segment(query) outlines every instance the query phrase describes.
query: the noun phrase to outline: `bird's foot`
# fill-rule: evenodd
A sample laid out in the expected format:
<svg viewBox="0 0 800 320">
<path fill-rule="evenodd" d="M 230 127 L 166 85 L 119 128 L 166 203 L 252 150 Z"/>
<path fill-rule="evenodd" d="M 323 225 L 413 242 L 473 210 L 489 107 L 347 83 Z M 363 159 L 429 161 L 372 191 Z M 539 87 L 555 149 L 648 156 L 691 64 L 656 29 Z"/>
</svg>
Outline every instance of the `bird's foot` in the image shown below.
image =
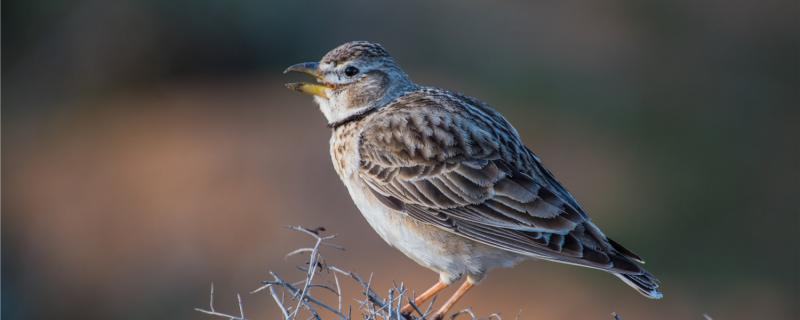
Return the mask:
<svg viewBox="0 0 800 320">
<path fill-rule="evenodd" d="M 438 312 L 432 315 L 431 315 L 429 319 L 434 320 L 443 320 L 445 313 Z"/>
</svg>

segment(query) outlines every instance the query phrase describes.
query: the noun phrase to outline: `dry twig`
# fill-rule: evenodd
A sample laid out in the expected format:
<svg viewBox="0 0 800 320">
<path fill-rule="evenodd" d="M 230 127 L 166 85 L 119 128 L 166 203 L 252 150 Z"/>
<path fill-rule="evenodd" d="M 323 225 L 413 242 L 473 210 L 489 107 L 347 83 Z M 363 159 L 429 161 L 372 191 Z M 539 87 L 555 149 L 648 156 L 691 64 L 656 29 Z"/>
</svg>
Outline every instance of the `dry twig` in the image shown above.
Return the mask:
<svg viewBox="0 0 800 320">
<path fill-rule="evenodd" d="M 238 316 L 231 315 L 219 312 L 216 311 L 214 305 L 214 286 L 212 282 L 210 292 L 209 310 L 199 308 L 195 308 L 195 310 L 204 313 L 215 316 L 226 318 L 232 320 L 246 320 L 244 313 L 242 301 L 240 294 L 237 293 L 237 298 L 240 315 Z"/>
<path fill-rule="evenodd" d="M 309 319 L 323 319 L 319 311 L 323 310 L 342 320 L 352 320 L 352 306 L 347 306 L 347 312 L 343 301 L 343 291 L 339 276 L 342 275 L 354 281 L 361 287 L 364 300 L 357 300 L 364 319 L 371 320 L 426 320 L 431 313 L 436 300 L 434 296 L 424 312 L 413 302 L 413 298 L 403 283 L 395 284 L 389 291 L 386 300 L 372 288 L 372 274 L 366 281 L 358 274 L 327 263 L 320 252 L 323 247 L 344 250 L 344 248 L 328 242 L 336 235 L 322 235 L 324 228 L 311 229 L 298 226 L 290 226 L 289 229 L 308 235 L 315 241 L 313 246 L 300 248 L 289 252 L 284 258 L 288 258 L 303 254 L 308 254 L 307 267 L 298 268 L 304 272 L 303 279 L 292 282 L 286 281 L 273 271 L 268 272 L 273 280 L 263 281 L 261 286 L 251 291 L 251 295 L 266 291 L 279 309 L 284 320 L 294 320 L 303 315 Z M 238 316 L 215 311 L 214 302 L 214 288 L 212 284 L 208 309 L 196 308 L 195 310 L 210 315 L 230 320 L 246 320 L 241 296 L 237 294 L 239 312 Z M 336 305 L 329 305 L 312 294 L 315 288 L 320 288 L 336 296 Z M 400 311 L 404 303 L 409 303 L 420 316 L 416 318 L 412 316 L 404 316 Z M 332 278 L 334 286 L 315 282 L 320 277 L 322 272 Z M 465 309 L 453 315 L 451 319 L 466 314 L 473 320 L 477 319 L 471 310 Z M 492 314 L 487 319 L 501 320 L 498 315 Z"/>
</svg>

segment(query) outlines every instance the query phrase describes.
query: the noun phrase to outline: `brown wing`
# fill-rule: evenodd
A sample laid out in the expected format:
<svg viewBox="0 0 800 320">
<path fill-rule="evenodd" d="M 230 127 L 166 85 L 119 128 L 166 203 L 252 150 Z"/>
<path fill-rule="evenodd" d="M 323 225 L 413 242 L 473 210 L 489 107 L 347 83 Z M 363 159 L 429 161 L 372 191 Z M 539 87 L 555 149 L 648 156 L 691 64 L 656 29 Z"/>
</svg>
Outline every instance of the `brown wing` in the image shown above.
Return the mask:
<svg viewBox="0 0 800 320">
<path fill-rule="evenodd" d="M 637 274 L 645 271 L 629 259 L 639 258 L 607 239 L 589 219 L 573 198 L 541 165 L 536 157 L 522 144 L 516 131 L 496 112 L 474 100 L 445 92 L 428 90 L 406 96 L 375 115 L 370 124 L 362 133 L 360 147 L 361 164 L 360 177 L 383 203 L 412 217 L 481 243 L 525 255 L 623 273 Z"/>
</svg>

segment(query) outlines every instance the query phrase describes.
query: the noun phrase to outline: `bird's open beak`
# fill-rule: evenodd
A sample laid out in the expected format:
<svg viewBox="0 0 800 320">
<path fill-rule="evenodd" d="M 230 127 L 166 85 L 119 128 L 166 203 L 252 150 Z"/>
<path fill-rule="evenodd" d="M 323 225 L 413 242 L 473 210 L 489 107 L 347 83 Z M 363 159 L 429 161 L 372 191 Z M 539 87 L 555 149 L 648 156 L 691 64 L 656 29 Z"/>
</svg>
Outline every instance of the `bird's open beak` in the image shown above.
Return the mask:
<svg viewBox="0 0 800 320">
<path fill-rule="evenodd" d="M 292 90 L 307 94 L 321 97 L 326 99 L 328 98 L 326 91 L 332 87 L 323 83 L 317 84 L 302 82 L 296 83 L 287 83 L 286 87 Z M 313 76 L 319 82 L 321 81 L 322 77 L 318 68 L 319 64 L 315 62 L 306 62 L 293 65 L 287 68 L 284 72 L 284 74 L 291 72 L 298 72 L 307 74 Z"/>
</svg>

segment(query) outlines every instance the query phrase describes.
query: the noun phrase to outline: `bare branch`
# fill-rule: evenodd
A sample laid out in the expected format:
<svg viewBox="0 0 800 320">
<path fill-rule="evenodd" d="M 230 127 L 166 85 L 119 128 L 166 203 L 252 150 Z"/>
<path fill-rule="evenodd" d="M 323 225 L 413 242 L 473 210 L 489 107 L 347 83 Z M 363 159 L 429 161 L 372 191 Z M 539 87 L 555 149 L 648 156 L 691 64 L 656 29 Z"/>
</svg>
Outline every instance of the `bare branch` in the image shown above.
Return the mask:
<svg viewBox="0 0 800 320">
<path fill-rule="evenodd" d="M 497 313 L 493 313 L 489 315 L 488 318 L 489 319 L 502 320 L 502 317 Z"/>
<path fill-rule="evenodd" d="M 270 270 L 270 274 L 271 274 L 275 280 L 270 282 L 274 285 L 278 285 L 288 290 L 289 294 L 296 297 L 299 297 L 300 289 L 291 284 L 286 282 L 282 279 L 276 274 Z M 335 314 L 340 317 L 345 318 L 338 310 L 323 303 L 312 296 L 308 295 L 305 295 L 305 300 L 321 307 Z"/>
<path fill-rule="evenodd" d="M 309 252 L 313 252 L 313 248 L 300 248 L 286 254 L 285 257 L 286 258 L 293 256 L 300 253 Z"/>
<path fill-rule="evenodd" d="M 336 285 L 337 296 L 338 304 L 337 310 L 341 313 L 342 311 L 342 301 L 341 286 L 338 277 L 337 273 L 333 273 L 334 280 Z"/>
<path fill-rule="evenodd" d="M 453 320 L 457 318 L 459 316 L 465 314 L 469 315 L 471 317 L 470 320 L 477 320 L 477 318 L 473 311 L 469 308 L 465 308 L 451 315 L 450 319 Z"/>
<path fill-rule="evenodd" d="M 430 315 L 432 311 L 438 296 L 434 296 L 431 300 L 424 314 L 422 314 L 422 318 L 426 318 Z"/>
<path fill-rule="evenodd" d="M 277 294 L 274 288 L 275 287 L 270 286 L 269 289 L 271 295 L 282 313 L 284 320 L 288 320 L 290 318 L 288 312 L 283 304 L 282 300 L 278 298 Z"/>
<path fill-rule="evenodd" d="M 327 263 L 320 252 L 323 247 L 344 250 L 343 247 L 326 242 L 335 238 L 335 235 L 323 235 L 324 228 L 320 227 L 311 229 L 299 226 L 288 226 L 287 228 L 304 234 L 314 239 L 314 245 L 310 247 L 303 247 L 292 251 L 284 256 L 288 258 L 303 254 L 308 254 L 307 265 L 297 267 L 304 273 L 303 279 L 296 281 L 286 281 L 272 271 L 269 272 L 273 279 L 268 281 L 262 281 L 262 285 L 249 293 L 253 294 L 268 290 L 269 295 L 278 307 L 284 320 L 295 320 L 301 317 L 308 319 L 323 320 L 316 308 L 330 312 L 341 320 L 351 320 L 353 305 L 348 305 L 346 315 L 344 309 L 342 285 L 338 275 L 344 275 L 357 283 L 362 289 L 363 300 L 356 299 L 362 312 L 363 319 L 370 320 L 425 320 L 431 313 L 436 302 L 435 295 L 423 313 L 413 301 L 413 297 L 403 283 L 395 284 L 389 291 L 386 299 L 372 289 L 373 273 L 366 281 L 357 274 Z M 237 294 L 238 316 L 220 312 L 215 309 L 214 302 L 215 289 L 212 282 L 209 297 L 209 305 L 207 309 L 198 308 L 194 310 L 210 315 L 230 320 L 246 320 L 241 295 Z M 335 306 L 328 305 L 312 294 L 313 288 L 321 288 L 336 295 L 337 302 Z M 405 316 L 400 312 L 406 299 L 420 317 Z M 473 320 L 477 319 L 469 308 L 452 315 L 451 319 L 467 314 L 471 316 Z M 491 314 L 487 320 L 503 320 L 496 314 Z M 297 301 L 288 304 L 287 295 Z M 315 283 L 315 279 L 328 276 L 325 280 Z M 329 285 L 330 277 L 333 277 L 334 288 Z"/>
<path fill-rule="evenodd" d="M 413 297 L 409 297 L 408 300 L 409 305 L 417 312 L 417 314 L 421 315 L 422 318 L 425 318 L 426 314 L 425 312 L 421 311 L 414 301 Z"/>
<path fill-rule="evenodd" d="M 370 288 L 370 283 L 366 282 L 359 276 L 353 272 L 345 271 L 335 266 L 329 266 L 328 268 L 333 271 L 337 272 L 350 277 L 358 283 L 365 289 L 364 293 L 370 302 L 378 304 L 381 306 L 383 306 L 385 302 L 379 295 Z"/>
<path fill-rule="evenodd" d="M 207 314 L 219 317 L 226 318 L 230 320 L 246 320 L 243 309 L 243 303 L 242 305 L 241 295 L 237 294 L 238 305 L 240 313 L 239 317 L 219 312 L 216 311 L 214 305 L 214 286 L 212 282 L 210 291 L 209 310 L 199 308 L 195 308 L 194 310 Z"/>
<path fill-rule="evenodd" d="M 241 296 L 238 292 L 237 294 L 237 302 L 239 307 L 240 315 L 240 319 L 244 319 L 245 318 L 244 315 L 243 305 L 242 301 Z"/>
</svg>

